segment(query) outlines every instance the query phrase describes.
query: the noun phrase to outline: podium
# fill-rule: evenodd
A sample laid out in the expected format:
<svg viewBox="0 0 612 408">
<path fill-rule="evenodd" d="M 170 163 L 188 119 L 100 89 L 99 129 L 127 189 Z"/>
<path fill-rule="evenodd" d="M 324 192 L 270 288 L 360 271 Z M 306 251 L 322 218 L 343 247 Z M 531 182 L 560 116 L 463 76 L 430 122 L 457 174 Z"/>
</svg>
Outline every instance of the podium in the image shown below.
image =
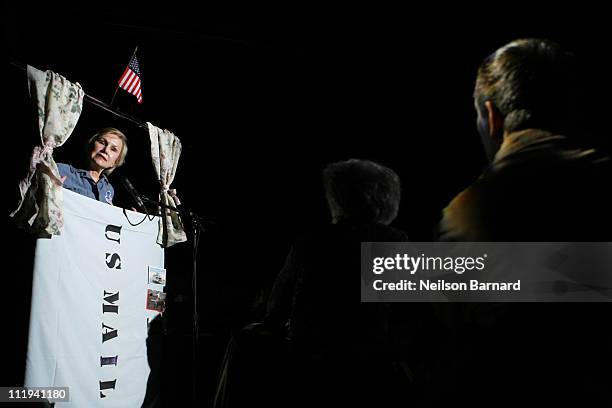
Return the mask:
<svg viewBox="0 0 612 408">
<path fill-rule="evenodd" d="M 68 387 L 70 402 L 57 402 L 55 407 L 140 407 L 144 399 L 149 371 L 146 342 L 149 322 L 163 310 L 165 278 L 164 251 L 156 242 L 158 231 L 158 218 L 126 210 L 93 200 L 64 189 L 64 227 L 62 235 L 37 239 L 35 255 L 25 383 L 25 387 Z"/>
</svg>

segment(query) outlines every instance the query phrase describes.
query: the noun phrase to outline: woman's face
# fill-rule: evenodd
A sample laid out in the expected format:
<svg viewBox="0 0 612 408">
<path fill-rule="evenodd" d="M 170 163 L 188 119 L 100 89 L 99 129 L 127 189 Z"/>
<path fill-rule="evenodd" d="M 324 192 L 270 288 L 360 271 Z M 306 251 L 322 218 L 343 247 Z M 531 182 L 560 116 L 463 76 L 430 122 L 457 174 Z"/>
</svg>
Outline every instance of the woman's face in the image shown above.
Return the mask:
<svg viewBox="0 0 612 408">
<path fill-rule="evenodd" d="M 90 159 L 94 170 L 103 170 L 114 167 L 118 159 L 123 148 L 123 142 L 119 136 L 111 133 L 107 133 L 99 137 L 94 141 L 93 148 L 90 155 Z"/>
</svg>

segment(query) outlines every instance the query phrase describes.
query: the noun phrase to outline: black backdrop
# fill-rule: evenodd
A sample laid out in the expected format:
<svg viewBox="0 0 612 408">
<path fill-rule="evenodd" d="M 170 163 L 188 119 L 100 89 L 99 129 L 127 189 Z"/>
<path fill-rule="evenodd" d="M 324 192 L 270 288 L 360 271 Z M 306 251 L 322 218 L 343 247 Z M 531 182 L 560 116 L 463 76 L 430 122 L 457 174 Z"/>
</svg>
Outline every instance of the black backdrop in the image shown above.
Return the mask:
<svg viewBox="0 0 612 408">
<path fill-rule="evenodd" d="M 267 288 L 279 269 L 293 237 L 309 226 L 329 222 L 319 180 L 321 169 L 327 162 L 354 157 L 374 159 L 396 169 L 403 181 L 403 203 L 396 225 L 416 240 L 429 240 L 441 209 L 479 174 L 486 162 L 476 132 L 471 96 L 474 74 L 482 58 L 511 39 L 528 36 L 552 38 L 578 54 L 586 66 L 585 132 L 604 148 L 609 149 L 608 125 L 610 84 L 610 29 L 603 12 L 586 6 L 533 6 L 514 4 L 506 8 L 425 6 L 403 8 L 271 7 L 222 11 L 181 5 L 149 6 L 107 2 L 102 5 L 55 3 L 43 9 L 24 4 L 5 4 L 4 100 L 9 103 L 4 122 L 6 212 L 14 208 L 17 182 L 24 176 L 31 148 L 37 137 L 24 72 L 9 65 L 10 60 L 52 70 L 80 83 L 87 93 L 108 103 L 135 46 L 139 48 L 144 103 L 139 107 L 134 97 L 119 89 L 115 105 L 121 110 L 174 132 L 183 142 L 183 152 L 174 184 L 186 205 L 218 225 L 204 234 L 199 254 L 200 355 L 201 381 L 210 390 L 228 331 L 250 320 L 249 308 L 259 288 Z M 87 103 L 76 129 L 66 145 L 56 150 L 57 161 L 77 158 L 83 144 L 96 128 L 113 125 L 126 131 L 131 147 L 123 171 L 142 192 L 155 196 L 155 183 L 146 132 Z M 31 273 L 30 244 L 7 219 L 8 252 L 9 302 L 19 313 L 9 325 L 14 353 L 4 385 L 18 385 L 23 375 Z M 190 246 L 184 244 L 168 250 L 169 329 L 173 346 L 190 344 Z M 182 348 L 184 355 L 173 358 L 173 370 L 185 369 L 180 379 L 190 381 L 189 348 Z M 119 199 L 131 206 L 125 192 L 117 187 Z"/>
</svg>

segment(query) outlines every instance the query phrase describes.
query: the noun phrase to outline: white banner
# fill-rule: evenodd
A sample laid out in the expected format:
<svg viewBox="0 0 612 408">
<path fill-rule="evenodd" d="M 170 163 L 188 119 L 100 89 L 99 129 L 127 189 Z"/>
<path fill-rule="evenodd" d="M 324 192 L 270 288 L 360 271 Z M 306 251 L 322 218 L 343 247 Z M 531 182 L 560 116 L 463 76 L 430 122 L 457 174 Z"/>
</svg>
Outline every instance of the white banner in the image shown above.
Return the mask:
<svg viewBox="0 0 612 408">
<path fill-rule="evenodd" d="M 140 407 L 144 398 L 149 371 L 146 343 L 148 323 L 163 309 L 165 277 L 163 248 L 156 244 L 159 218 L 148 219 L 145 215 L 121 209 L 79 195 L 63 189 L 65 226 L 62 235 L 37 241 L 34 270 L 25 386 L 37 387 L 46 386 L 69 387 L 70 403 L 55 403 L 59 407 Z"/>
</svg>

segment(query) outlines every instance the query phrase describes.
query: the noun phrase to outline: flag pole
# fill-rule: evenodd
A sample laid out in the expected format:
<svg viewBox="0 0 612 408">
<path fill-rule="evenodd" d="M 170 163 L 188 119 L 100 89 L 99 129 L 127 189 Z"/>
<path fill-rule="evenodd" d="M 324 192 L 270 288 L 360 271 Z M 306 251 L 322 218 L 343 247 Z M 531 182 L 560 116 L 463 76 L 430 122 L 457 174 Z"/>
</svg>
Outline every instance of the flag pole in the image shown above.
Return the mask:
<svg viewBox="0 0 612 408">
<path fill-rule="evenodd" d="M 118 83 L 114 93 L 110 103 L 110 106 L 112 109 L 114 101 L 119 88 L 119 84 Z M 138 49 L 138 46 L 136 46 L 131 58 L 130 59 L 128 63 L 128 67 L 131 62 L 136 54 Z"/>
</svg>

